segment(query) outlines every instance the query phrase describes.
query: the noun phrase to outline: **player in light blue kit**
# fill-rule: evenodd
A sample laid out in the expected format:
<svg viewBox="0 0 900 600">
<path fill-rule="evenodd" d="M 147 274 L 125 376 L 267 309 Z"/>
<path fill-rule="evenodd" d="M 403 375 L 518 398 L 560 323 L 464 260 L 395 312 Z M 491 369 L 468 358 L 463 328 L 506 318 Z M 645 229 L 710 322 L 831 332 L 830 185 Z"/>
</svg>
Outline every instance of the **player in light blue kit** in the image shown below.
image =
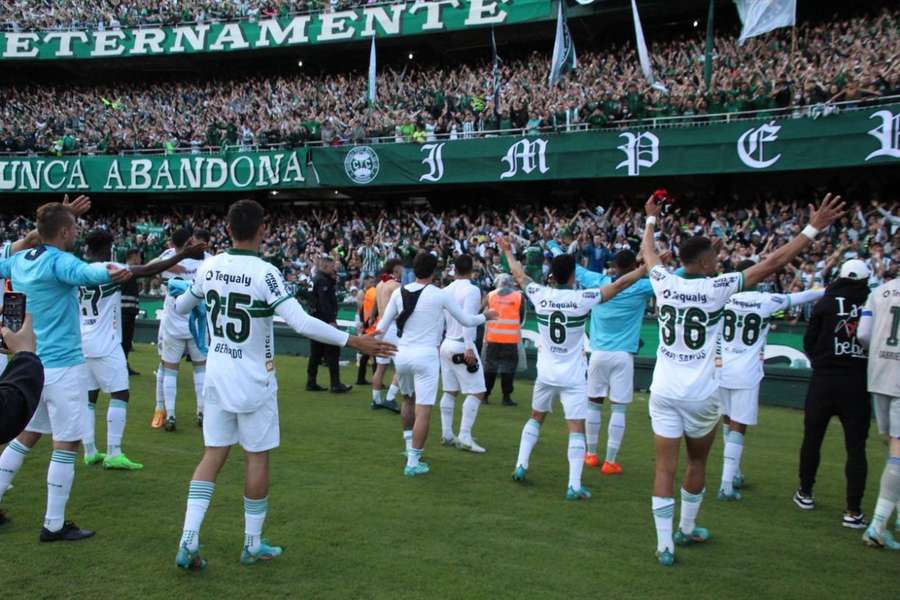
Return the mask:
<svg viewBox="0 0 900 600">
<path fill-rule="evenodd" d="M 602 465 L 602 473 L 607 475 L 622 474 L 622 468 L 616 461 L 625 431 L 627 406 L 633 399 L 633 355 L 639 350 L 640 330 L 647 303 L 654 293 L 648 278 L 642 278 L 611 300 L 594 306 L 591 313 L 590 342 L 591 355 L 588 370 L 588 408 L 586 422 L 587 451 L 584 463 L 590 467 L 600 466 L 597 452 L 602 421 L 602 408 L 605 397 L 610 399 L 610 414 L 606 458 Z M 604 286 L 637 268 L 636 256 L 631 250 L 622 250 L 615 255 L 606 274 L 595 272 L 580 266 L 576 267 L 576 279 L 581 288 L 595 288 Z M 547 244 L 554 255 L 563 254 L 562 248 L 554 241 Z"/>
<path fill-rule="evenodd" d="M 47 476 L 47 508 L 40 541 L 73 541 L 92 536 L 94 532 L 81 529 L 65 518 L 65 509 L 73 483 L 76 454 L 82 437 L 88 401 L 85 380 L 85 361 L 82 350 L 77 287 L 124 282 L 131 276 L 129 271 L 105 265 L 89 265 L 71 254 L 78 232 L 76 212 L 63 203 L 48 203 L 37 210 L 37 229 L 43 243 L 0 262 L 0 277 L 11 279 L 14 290 L 26 294 L 28 311 L 32 314 L 36 341 L 36 352 L 45 367 L 45 380 L 39 405 L 26 430 L 8 445 L 0 456 L 0 499 L 7 489 L 26 456 L 43 434 L 52 434 L 53 448 Z"/>
</svg>

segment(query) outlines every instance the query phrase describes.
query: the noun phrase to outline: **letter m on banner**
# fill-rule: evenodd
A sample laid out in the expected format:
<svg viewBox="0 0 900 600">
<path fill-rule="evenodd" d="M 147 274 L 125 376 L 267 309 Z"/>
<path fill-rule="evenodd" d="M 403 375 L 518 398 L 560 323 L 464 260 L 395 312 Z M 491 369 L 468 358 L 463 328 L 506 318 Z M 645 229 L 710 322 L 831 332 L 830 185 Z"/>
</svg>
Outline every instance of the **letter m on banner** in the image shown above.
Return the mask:
<svg viewBox="0 0 900 600">
<path fill-rule="evenodd" d="M 659 161 L 659 138 L 649 131 L 638 134 L 627 132 L 618 136 L 626 139 L 626 143 L 617 147 L 627 156 L 616 168 L 616 170 L 627 166 L 628 176 L 639 176 L 641 167 L 650 168 Z"/>
<path fill-rule="evenodd" d="M 547 141 L 540 139 L 533 140 L 523 139 L 510 146 L 506 154 L 500 161 L 507 163 L 507 170 L 500 175 L 500 180 L 516 176 L 520 169 L 524 174 L 529 174 L 537 168 L 541 175 L 549 170 L 546 159 Z"/>
</svg>

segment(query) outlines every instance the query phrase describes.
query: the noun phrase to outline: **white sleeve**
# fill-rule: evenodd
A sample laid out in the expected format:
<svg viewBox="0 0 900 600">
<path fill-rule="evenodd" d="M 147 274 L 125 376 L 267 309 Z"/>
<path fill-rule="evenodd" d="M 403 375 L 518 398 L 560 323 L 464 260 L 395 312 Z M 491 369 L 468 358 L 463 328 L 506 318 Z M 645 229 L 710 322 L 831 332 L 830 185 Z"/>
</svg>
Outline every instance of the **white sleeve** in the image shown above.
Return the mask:
<svg viewBox="0 0 900 600">
<path fill-rule="evenodd" d="M 473 315 L 477 315 L 480 310 L 481 301 L 480 294 L 477 288 L 473 284 L 471 292 L 469 290 L 464 300 L 463 309 L 467 314 Z M 475 349 L 475 344 L 476 332 L 475 328 L 469 327 L 463 328 L 463 340 L 466 349 Z"/>
<path fill-rule="evenodd" d="M 870 342 L 874 323 L 874 305 L 873 298 L 874 294 L 870 294 L 863 309 L 862 315 L 860 319 L 857 331 L 857 339 L 861 342 L 864 347 L 868 347 Z"/>
<path fill-rule="evenodd" d="M 740 292 L 743 288 L 743 274 L 740 272 L 731 272 L 715 277 L 710 280 L 711 284 L 709 289 L 711 296 L 724 305 L 733 294 Z"/>
<path fill-rule="evenodd" d="M 539 297 L 544 287 L 539 284 L 534 282 L 529 282 L 526 286 L 524 291 L 526 296 L 532 303 L 536 305 L 539 301 Z"/>
<path fill-rule="evenodd" d="M 808 290 L 801 292 L 792 293 L 785 296 L 787 300 L 787 306 L 792 307 L 816 301 L 823 297 L 825 292 L 824 288 L 816 290 Z"/>
<path fill-rule="evenodd" d="M 581 291 L 581 300 L 580 305 L 586 309 L 591 308 L 603 301 L 603 297 L 602 292 L 598 289 L 589 289 Z"/>
<path fill-rule="evenodd" d="M 189 290 L 174 299 L 174 305 L 175 311 L 179 314 L 189 314 L 192 310 L 195 307 L 199 304 L 203 297 L 194 293 L 194 289 L 192 286 Z"/>
<path fill-rule="evenodd" d="M 283 318 L 288 325 L 298 333 L 321 343 L 342 347 L 346 345 L 350 335 L 309 315 L 295 298 L 290 298 L 277 304 L 274 309 L 276 314 Z"/>
<path fill-rule="evenodd" d="M 454 318 L 465 327 L 477 327 L 486 321 L 484 314 L 465 314 L 452 296 L 444 291 L 440 291 L 442 298 L 443 308 Z"/>
<path fill-rule="evenodd" d="M 668 288 L 669 282 L 673 276 L 660 264 L 653 267 L 650 271 L 649 275 L 651 286 L 655 294 L 660 294 L 663 290 Z"/>
</svg>

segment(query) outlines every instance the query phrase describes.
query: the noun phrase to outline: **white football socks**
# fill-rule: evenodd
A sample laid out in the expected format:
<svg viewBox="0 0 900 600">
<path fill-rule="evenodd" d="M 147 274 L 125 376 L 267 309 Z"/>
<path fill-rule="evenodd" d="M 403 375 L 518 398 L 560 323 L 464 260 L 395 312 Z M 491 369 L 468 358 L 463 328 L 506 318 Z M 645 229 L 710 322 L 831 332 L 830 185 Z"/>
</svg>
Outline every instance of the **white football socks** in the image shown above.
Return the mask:
<svg viewBox="0 0 900 600">
<path fill-rule="evenodd" d="M 175 417 L 175 412 L 177 389 L 177 379 L 178 371 L 165 368 L 163 370 L 163 393 L 165 408 L 168 417 Z"/>
<path fill-rule="evenodd" d="M 527 470 L 529 466 L 530 455 L 539 438 L 541 426 L 539 422 L 533 419 L 529 419 L 524 426 L 522 432 L 520 442 L 520 446 L 516 465 L 521 466 Z"/>
<path fill-rule="evenodd" d="M 47 475 L 47 507 L 45 515 L 44 527 L 52 532 L 59 531 L 63 526 L 65 519 L 65 510 L 70 494 L 75 472 L 75 463 L 77 452 L 61 450 L 53 449 Z"/>
<path fill-rule="evenodd" d="M 568 486 L 576 491 L 581 489 L 581 479 L 583 470 L 586 447 L 585 434 L 570 432 L 569 435 L 568 450 L 567 454 L 569 465 L 569 479 Z"/>
<path fill-rule="evenodd" d="M 164 409 L 164 369 L 162 365 L 159 365 L 156 371 L 156 391 L 155 410 L 160 411 Z"/>
<path fill-rule="evenodd" d="M 461 420 L 459 432 L 462 439 L 469 440 L 472 438 L 472 429 L 475 423 L 481 403 L 481 402 L 475 395 L 468 395 L 463 402 Z"/>
<path fill-rule="evenodd" d="M 23 463 L 30 450 L 27 446 L 14 439 L 6 447 L 0 455 L 0 501 L 2 501 L 3 496 Z"/>
<path fill-rule="evenodd" d="M 455 395 L 444 392 L 440 400 L 440 414 L 443 439 L 454 439 L 453 427 L 453 423 L 455 407 Z"/>
<path fill-rule="evenodd" d="M 378 405 L 382 404 L 382 399 L 381 392 L 380 388 L 379 390 L 372 389 L 372 400 L 374 404 L 378 404 Z"/>
<path fill-rule="evenodd" d="M 412 447 L 413 432 L 410 428 L 410 430 L 404 430 L 403 435 L 405 450 L 408 452 Z"/>
<path fill-rule="evenodd" d="M 391 401 L 395 400 L 399 392 L 399 387 L 392 383 L 389 387 L 386 396 L 386 401 L 390 402 Z"/>
<path fill-rule="evenodd" d="M 621 404 L 611 403 L 611 409 L 610 420 L 608 428 L 608 436 L 606 462 L 615 463 L 624 436 L 626 425 L 626 418 L 627 404 Z"/>
<path fill-rule="evenodd" d="M 127 416 L 128 402 L 120 399 L 112 398 L 109 403 L 107 415 L 107 456 L 114 457 L 122 454 L 122 443 Z"/>
<path fill-rule="evenodd" d="M 733 493 L 733 482 L 740 469 L 740 465 L 744 444 L 744 435 L 736 431 L 731 430 L 727 435 L 724 450 L 724 456 L 722 478 L 720 490 L 729 495 Z"/>
<path fill-rule="evenodd" d="M 197 550 L 199 546 L 199 532 L 207 510 L 210 504 L 215 488 L 215 482 L 192 480 L 189 485 L 189 492 L 187 503 L 182 536 L 180 544 L 193 551 Z"/>
<path fill-rule="evenodd" d="M 900 498 L 900 457 L 890 457 L 881 476 L 879 494 L 872 521 L 877 533 L 881 534 L 885 531 L 888 520 L 896 505 L 899 509 L 898 502 Z M 897 518 L 900 519 L 900 511 Z"/>
<path fill-rule="evenodd" d="M 203 413 L 205 396 L 204 393 L 205 366 L 201 367 L 194 367 L 193 376 L 195 395 L 197 406 L 197 413 L 199 414 Z"/>
<path fill-rule="evenodd" d="M 699 512 L 705 491 L 705 489 L 697 494 L 690 493 L 683 488 L 681 490 L 681 503 L 680 528 L 681 532 L 688 535 L 692 533 L 696 526 L 696 519 Z"/>
<path fill-rule="evenodd" d="M 245 548 L 252 554 L 258 553 L 260 549 L 262 537 L 262 531 L 266 516 L 268 506 L 267 497 L 260 499 L 251 499 L 244 496 L 245 532 Z"/>
<path fill-rule="evenodd" d="M 674 498 L 652 496 L 652 508 L 657 534 L 657 552 L 663 552 L 667 550 L 674 553 L 673 529 L 673 524 L 675 503 Z"/>
<path fill-rule="evenodd" d="M 586 451 L 592 454 L 596 454 L 598 449 L 600 431 L 602 424 L 602 416 L 603 404 L 588 401 L 588 409 L 586 419 Z"/>
<path fill-rule="evenodd" d="M 88 409 L 85 413 L 85 421 L 82 440 L 85 456 L 90 456 L 97 453 L 95 434 L 96 404 L 88 401 Z"/>
</svg>

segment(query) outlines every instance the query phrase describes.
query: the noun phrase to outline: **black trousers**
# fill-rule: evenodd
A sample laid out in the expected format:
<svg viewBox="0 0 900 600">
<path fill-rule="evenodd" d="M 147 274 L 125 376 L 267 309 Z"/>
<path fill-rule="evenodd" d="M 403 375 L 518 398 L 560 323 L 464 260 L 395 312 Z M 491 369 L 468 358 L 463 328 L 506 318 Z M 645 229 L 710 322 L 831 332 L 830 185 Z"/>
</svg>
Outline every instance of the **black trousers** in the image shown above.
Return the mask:
<svg viewBox="0 0 900 600">
<path fill-rule="evenodd" d="M 135 328 L 135 323 L 137 315 L 138 314 L 122 312 L 122 347 L 127 359 L 128 354 L 133 350 L 133 343 Z"/>
<path fill-rule="evenodd" d="M 368 367 L 369 360 L 369 356 L 364 354 L 360 356 L 359 360 L 357 380 L 357 384 L 366 384 L 366 375 Z"/>
<path fill-rule="evenodd" d="M 320 363 L 324 363 L 329 371 L 331 388 L 340 385 L 340 375 L 339 366 L 340 348 L 336 346 L 324 344 L 310 339 L 310 354 L 307 373 L 308 373 L 308 385 L 315 384 Z"/>
<path fill-rule="evenodd" d="M 831 372 L 827 374 L 814 371 L 810 383 L 805 403 L 804 434 L 801 448 L 799 474 L 803 493 L 812 493 L 820 460 L 820 450 L 831 417 L 836 416 L 843 426 L 846 455 L 845 469 L 847 510 L 860 513 L 867 475 L 866 442 L 871 421 L 871 408 L 865 373 L 853 374 Z"/>
<path fill-rule="evenodd" d="M 511 395 L 513 391 L 513 387 L 514 373 L 500 373 L 501 383 L 501 390 L 504 397 L 505 398 Z M 489 397 L 495 384 L 498 373 L 494 372 L 485 372 L 486 397 Z"/>
</svg>

